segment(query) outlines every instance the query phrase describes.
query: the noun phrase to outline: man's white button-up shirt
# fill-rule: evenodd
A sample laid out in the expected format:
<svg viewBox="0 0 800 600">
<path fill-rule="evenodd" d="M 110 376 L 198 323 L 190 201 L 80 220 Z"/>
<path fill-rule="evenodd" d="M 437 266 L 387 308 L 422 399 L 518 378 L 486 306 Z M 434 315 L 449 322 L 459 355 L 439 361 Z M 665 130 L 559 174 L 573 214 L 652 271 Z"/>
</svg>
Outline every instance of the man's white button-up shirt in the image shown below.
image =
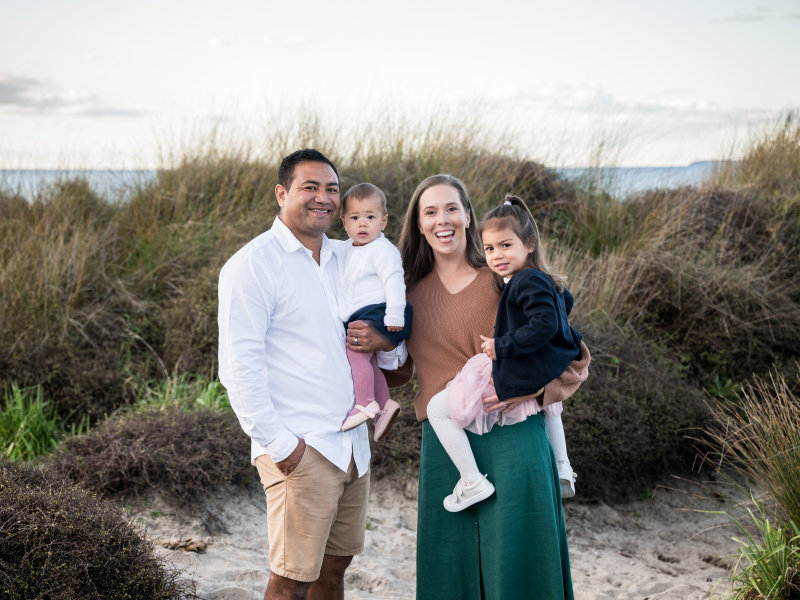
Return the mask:
<svg viewBox="0 0 800 600">
<path fill-rule="evenodd" d="M 337 309 L 339 272 L 334 249 L 339 242 L 323 237 L 319 264 L 313 259 L 311 251 L 302 245 L 280 219 L 276 218 L 271 229 L 249 242 L 226 263 L 220 274 L 219 293 L 219 376 L 228 392 L 232 407 L 243 429 L 252 439 L 251 459 L 267 453 L 276 463 L 288 457 L 301 438 L 345 472 L 353 455 L 360 476 L 367 471 L 370 453 L 365 424 L 347 432 L 339 430 L 354 401 L 353 383 L 345 348 L 345 330 Z M 396 357 L 393 364 L 383 364 L 388 368 L 398 367 Z"/>
</svg>

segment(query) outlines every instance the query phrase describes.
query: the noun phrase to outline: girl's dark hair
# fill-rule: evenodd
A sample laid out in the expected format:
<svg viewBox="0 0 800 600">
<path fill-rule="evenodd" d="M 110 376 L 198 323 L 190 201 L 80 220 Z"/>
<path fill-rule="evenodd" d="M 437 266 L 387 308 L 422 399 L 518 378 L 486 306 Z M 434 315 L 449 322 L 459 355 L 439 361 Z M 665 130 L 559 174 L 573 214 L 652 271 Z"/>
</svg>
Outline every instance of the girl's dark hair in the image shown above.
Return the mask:
<svg viewBox="0 0 800 600">
<path fill-rule="evenodd" d="M 348 189 L 348 190 L 341 199 L 341 203 L 340 207 L 342 216 L 346 213 L 347 204 L 350 199 L 357 200 L 363 200 L 367 198 L 376 197 L 379 199 L 383 213 L 387 215 L 387 201 L 384 192 L 376 186 L 367 182 L 357 184 Z"/>
<path fill-rule="evenodd" d="M 398 245 L 402 259 L 406 286 L 409 290 L 417 283 L 432 271 L 434 262 L 433 252 L 420 230 L 419 219 L 420 198 L 425 191 L 437 185 L 448 185 L 457 190 L 462 206 L 469 217 L 469 223 L 477 223 L 466 188 L 458 178 L 448 174 L 439 174 L 428 177 L 419 184 L 413 194 L 407 208 Z M 477 227 L 466 228 L 467 247 L 466 252 L 466 260 L 476 270 L 486 265 L 481 242 Z"/>
<path fill-rule="evenodd" d="M 510 229 L 526 244 L 533 243 L 534 249 L 527 255 L 525 264 L 549 276 L 559 292 L 563 292 L 566 283 L 563 277 L 553 274 L 545 259 L 545 255 L 537 225 L 528 207 L 519 197 L 511 195 L 505 195 L 504 203 L 490 210 L 483 218 L 480 224 L 480 231 L 482 232 L 487 229 Z M 498 285 L 502 286 L 501 278 L 495 274 Z"/>
</svg>

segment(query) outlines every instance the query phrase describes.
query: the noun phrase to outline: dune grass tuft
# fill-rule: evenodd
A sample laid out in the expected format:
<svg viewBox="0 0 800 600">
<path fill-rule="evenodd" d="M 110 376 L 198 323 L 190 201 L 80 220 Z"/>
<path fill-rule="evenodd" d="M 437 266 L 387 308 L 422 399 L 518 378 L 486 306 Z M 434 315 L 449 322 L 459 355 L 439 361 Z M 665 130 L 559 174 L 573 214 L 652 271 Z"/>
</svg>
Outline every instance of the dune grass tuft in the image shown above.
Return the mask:
<svg viewBox="0 0 800 600">
<path fill-rule="evenodd" d="M 730 466 L 763 489 L 777 504 L 783 517 L 800 524 L 800 392 L 800 363 L 796 363 L 794 372 L 773 372 L 767 377 L 756 377 L 744 387 L 734 400 L 715 398 L 710 401 L 713 419 L 708 428 L 708 436 L 714 443 L 715 451 L 706 457 L 715 464 Z"/>
</svg>

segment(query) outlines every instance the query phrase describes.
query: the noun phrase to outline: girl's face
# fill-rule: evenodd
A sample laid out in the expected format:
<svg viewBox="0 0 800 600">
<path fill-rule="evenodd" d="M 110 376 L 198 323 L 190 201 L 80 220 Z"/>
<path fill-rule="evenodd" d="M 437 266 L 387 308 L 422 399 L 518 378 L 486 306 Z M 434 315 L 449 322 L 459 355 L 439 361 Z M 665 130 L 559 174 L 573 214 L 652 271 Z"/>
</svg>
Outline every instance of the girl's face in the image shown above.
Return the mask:
<svg viewBox="0 0 800 600">
<path fill-rule="evenodd" d="M 489 268 L 494 272 L 503 277 L 510 277 L 527 266 L 526 261 L 528 256 L 534 249 L 534 241 L 526 245 L 513 230 L 507 227 L 493 228 L 489 226 L 482 231 L 482 238 L 485 255 Z"/>
<path fill-rule="evenodd" d="M 388 216 L 384 213 L 381 200 L 376 196 L 356 199 L 352 198 L 348 200 L 345 213 L 341 216 L 346 232 L 355 245 L 359 246 L 364 245 L 378 238 L 386 226 Z"/>
<path fill-rule="evenodd" d="M 425 190 L 419 198 L 418 217 L 421 232 L 433 250 L 434 255 L 465 255 L 467 246 L 466 229 L 469 225 L 469 216 L 463 206 L 457 189 L 449 185 L 441 184 Z"/>
</svg>

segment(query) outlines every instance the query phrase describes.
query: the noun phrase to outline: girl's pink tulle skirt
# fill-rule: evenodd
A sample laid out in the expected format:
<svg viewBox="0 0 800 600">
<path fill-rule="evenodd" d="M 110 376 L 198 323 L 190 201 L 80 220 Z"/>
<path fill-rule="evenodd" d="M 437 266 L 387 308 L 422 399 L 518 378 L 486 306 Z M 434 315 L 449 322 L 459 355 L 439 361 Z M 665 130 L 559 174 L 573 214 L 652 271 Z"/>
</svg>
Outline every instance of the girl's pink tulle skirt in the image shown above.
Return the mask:
<svg viewBox="0 0 800 600">
<path fill-rule="evenodd" d="M 560 415 L 563 410 L 561 401 L 570 396 L 588 376 L 588 367 L 590 360 L 588 348 L 581 342 L 582 356 L 579 361 L 573 361 L 563 375 L 547 384 L 536 397 L 514 405 L 512 409 L 506 413 L 500 410 L 485 413 L 483 399 L 497 394 L 490 378 L 492 374 L 492 362 L 484 352 L 469 359 L 459 373 L 447 385 L 450 416 L 462 428 L 477 434 L 487 433 L 494 425 L 504 426 L 521 422 L 541 411 L 547 414 Z"/>
</svg>

